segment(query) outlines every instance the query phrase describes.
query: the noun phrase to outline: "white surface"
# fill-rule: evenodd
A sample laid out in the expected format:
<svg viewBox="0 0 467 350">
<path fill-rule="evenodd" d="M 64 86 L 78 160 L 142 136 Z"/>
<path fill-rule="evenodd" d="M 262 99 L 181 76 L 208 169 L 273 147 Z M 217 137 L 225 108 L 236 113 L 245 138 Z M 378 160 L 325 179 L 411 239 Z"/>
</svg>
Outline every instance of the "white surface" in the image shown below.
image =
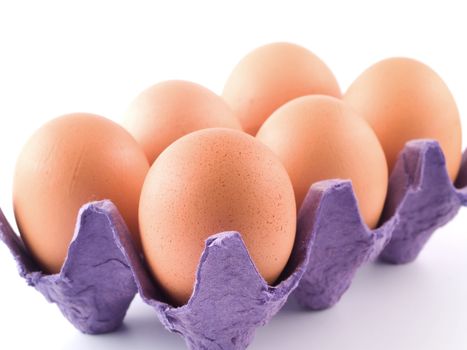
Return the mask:
<svg viewBox="0 0 467 350">
<path fill-rule="evenodd" d="M 287 40 L 303 45 L 318 54 L 333 70 L 344 90 L 365 67 L 382 58 L 397 55 L 411 56 L 429 64 L 443 77 L 456 98 L 465 127 L 467 123 L 467 54 L 465 48 L 467 23 L 461 1 L 445 1 L 435 6 L 423 1 L 395 1 L 379 2 L 361 1 L 281 2 L 218 2 L 92 1 L 0 1 L 0 205 L 9 219 L 13 220 L 11 204 L 11 180 L 16 156 L 27 137 L 43 122 L 61 114 L 76 111 L 89 111 L 119 120 L 129 101 L 142 89 L 160 80 L 175 78 L 197 81 L 220 94 L 224 82 L 236 62 L 252 48 L 272 41 Z M 467 215 L 462 211 L 446 228 L 440 229 L 414 264 L 398 267 L 379 265 L 367 265 L 359 273 L 351 288 L 335 308 L 319 313 L 303 312 L 292 301 L 266 327 L 259 329 L 251 349 L 467 349 Z M 41 295 L 27 286 L 17 275 L 15 266 L 6 248 L 0 245 L 0 349 L 160 349 L 183 348 L 182 339 L 163 330 L 150 309 L 137 300 L 130 310 L 123 329 L 115 334 L 95 337 L 81 335 L 65 321 L 55 306 L 47 304 Z"/>
</svg>

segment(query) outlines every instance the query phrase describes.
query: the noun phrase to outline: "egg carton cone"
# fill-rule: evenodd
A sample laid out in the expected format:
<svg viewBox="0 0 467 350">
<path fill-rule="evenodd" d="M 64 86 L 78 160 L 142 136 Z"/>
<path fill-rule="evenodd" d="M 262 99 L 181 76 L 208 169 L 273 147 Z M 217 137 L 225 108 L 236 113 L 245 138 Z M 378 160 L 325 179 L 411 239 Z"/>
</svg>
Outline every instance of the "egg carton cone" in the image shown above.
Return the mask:
<svg viewBox="0 0 467 350">
<path fill-rule="evenodd" d="M 128 233 L 126 226 L 112 203 L 108 201 L 88 203 L 80 209 L 74 236 L 68 250 L 68 254 L 59 274 L 50 275 L 43 272 L 28 252 L 20 238 L 13 230 L 0 209 L 0 240 L 4 242 L 9 249 L 17 263 L 20 276 L 43 295 L 49 302 L 56 303 L 63 314 L 77 329 L 84 333 L 91 334 L 107 333 L 115 330 L 120 327 L 129 306 L 137 292 L 132 272 L 123 254 L 117 244 L 119 235 Z"/>
<path fill-rule="evenodd" d="M 393 264 L 404 264 L 414 261 L 436 229 L 444 225 L 454 217 L 462 206 L 467 205 L 467 150 L 463 155 L 460 170 L 454 186 L 447 173 L 444 156 L 438 142 L 430 140 L 415 140 L 407 143 L 400 155 L 389 180 L 388 192 L 381 220 L 381 224 L 376 230 L 369 230 L 359 213 L 356 199 L 349 181 L 326 180 L 312 185 L 299 214 L 298 225 L 302 230 L 309 231 L 313 239 L 307 269 L 293 295 L 303 307 L 314 310 L 326 309 L 337 303 L 349 287 L 358 268 L 365 263 L 376 259 Z"/>
</svg>

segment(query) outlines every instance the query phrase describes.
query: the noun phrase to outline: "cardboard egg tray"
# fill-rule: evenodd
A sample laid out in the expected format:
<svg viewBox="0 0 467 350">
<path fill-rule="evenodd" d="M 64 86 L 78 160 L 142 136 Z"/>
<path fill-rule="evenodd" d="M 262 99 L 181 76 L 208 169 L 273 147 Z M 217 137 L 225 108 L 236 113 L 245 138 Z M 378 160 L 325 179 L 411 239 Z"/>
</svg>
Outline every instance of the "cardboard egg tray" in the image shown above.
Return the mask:
<svg viewBox="0 0 467 350">
<path fill-rule="evenodd" d="M 91 202 L 82 207 L 79 213 L 74 237 L 65 262 L 59 274 L 45 275 L 29 255 L 24 245 L 0 211 L 0 238 L 8 247 L 17 262 L 20 275 L 45 296 L 48 301 L 56 303 L 64 315 L 76 328 L 85 333 L 96 334 L 114 331 L 119 327 L 134 296 L 138 292 L 146 303 L 153 307 L 159 319 L 168 330 L 182 335 L 190 349 L 244 349 L 251 343 L 256 328 L 267 323 L 282 307 L 291 293 L 304 308 L 323 309 L 334 305 L 347 290 L 358 268 L 365 262 L 376 259 L 395 264 L 407 263 L 414 260 L 434 231 L 454 217 L 461 206 L 467 204 L 467 150 L 464 154 L 460 171 L 454 187 L 447 174 L 444 157 L 437 141 L 418 140 L 407 143 L 390 177 L 388 194 L 380 225 L 376 230 L 368 230 L 358 211 L 356 199 L 349 181 L 334 180 L 322 181 L 312 186 L 299 213 L 296 240 L 289 263 L 275 286 L 268 286 L 255 267 L 238 232 L 224 232 L 208 237 L 198 268 L 193 294 L 186 305 L 179 307 L 171 306 L 153 281 L 141 257 L 134 247 L 127 228 L 116 208 L 110 201 Z"/>
</svg>

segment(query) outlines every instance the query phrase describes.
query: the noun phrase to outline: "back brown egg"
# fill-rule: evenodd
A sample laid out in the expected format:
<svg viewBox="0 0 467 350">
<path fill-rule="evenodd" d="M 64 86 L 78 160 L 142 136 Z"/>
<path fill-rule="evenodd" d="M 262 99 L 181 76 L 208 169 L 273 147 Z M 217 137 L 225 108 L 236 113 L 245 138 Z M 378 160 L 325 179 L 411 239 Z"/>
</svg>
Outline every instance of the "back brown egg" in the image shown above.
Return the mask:
<svg viewBox="0 0 467 350">
<path fill-rule="evenodd" d="M 224 98 L 231 107 L 240 121 L 244 130 L 254 136 L 265 120 L 280 106 L 293 99 L 304 95 L 319 94 L 340 97 L 341 93 L 336 79 L 331 71 L 320 58 L 305 48 L 295 44 L 284 42 L 279 42 L 265 45 L 254 50 L 244 57 L 233 70 L 226 83 L 222 94 Z"/>
<path fill-rule="evenodd" d="M 179 138 L 191 132 L 205 128 L 220 127 L 242 130 L 240 124 L 231 109 L 222 98 L 203 86 L 188 81 L 174 80 L 161 82 L 148 88 L 140 93 L 131 104 L 125 115 L 124 127 L 132 134 L 142 147 L 151 165 L 164 149 Z"/>
<path fill-rule="evenodd" d="M 460 167 L 461 155 L 461 126 L 459 112 L 453 97 L 447 86 L 439 76 L 428 66 L 418 61 L 407 58 L 389 58 L 375 64 L 362 73 L 352 84 L 344 96 L 344 100 L 352 107 L 370 124 L 380 141 L 385 153 L 390 171 L 392 170 L 399 154 L 406 142 L 415 139 L 433 139 L 438 141 L 445 155 L 447 168 L 450 178 L 454 180 Z"/>
</svg>

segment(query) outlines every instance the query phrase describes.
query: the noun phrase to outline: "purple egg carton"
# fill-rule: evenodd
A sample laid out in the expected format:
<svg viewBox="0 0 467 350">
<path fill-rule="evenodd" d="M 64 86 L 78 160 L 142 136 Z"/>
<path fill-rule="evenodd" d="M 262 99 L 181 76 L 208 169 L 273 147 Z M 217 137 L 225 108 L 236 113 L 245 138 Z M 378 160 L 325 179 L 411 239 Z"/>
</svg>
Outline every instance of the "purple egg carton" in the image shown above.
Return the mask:
<svg viewBox="0 0 467 350">
<path fill-rule="evenodd" d="M 467 189 L 456 190 L 447 176 L 443 154 L 436 141 L 410 141 L 402 153 L 390 178 L 389 190 L 381 226 L 373 231 L 368 230 L 360 216 L 350 182 L 337 180 L 323 181 L 312 186 L 299 213 L 297 236 L 289 263 L 275 286 L 268 286 L 255 267 L 238 232 L 225 232 L 211 236 L 207 241 L 199 263 L 193 294 L 186 305 L 179 307 L 171 306 L 152 279 L 140 254 L 136 251 L 126 226 L 114 205 L 109 201 L 94 202 L 83 206 L 78 216 L 76 232 L 61 272 L 55 275 L 44 275 L 27 252 L 23 244 L 0 212 L 0 239 L 6 243 L 18 263 L 20 275 L 59 307 L 63 313 L 77 328 L 86 333 L 104 333 L 118 328 L 137 290 L 145 302 L 154 308 L 159 319 L 168 330 L 182 335 L 190 349 L 244 349 L 251 343 L 256 328 L 267 323 L 280 309 L 292 292 L 301 304 L 310 309 L 324 309 L 336 303 L 349 286 L 356 271 L 364 262 L 378 258 L 393 263 L 405 263 L 414 260 L 434 230 L 449 221 L 463 204 L 467 204 Z M 456 186 L 463 187 L 467 184 L 467 154 L 464 155 Z"/>
<path fill-rule="evenodd" d="M 431 140 L 417 140 L 408 142 L 400 155 L 390 177 L 387 197 L 379 227 L 370 231 L 363 221 L 359 213 L 356 200 L 349 181 L 339 181 L 335 180 L 323 181 L 312 186 L 299 213 L 298 225 L 302 230 L 310 231 L 313 238 L 307 269 L 293 295 L 301 305 L 308 309 L 317 310 L 328 308 L 337 303 L 348 288 L 358 268 L 365 262 L 377 259 L 390 264 L 402 264 L 414 261 L 434 231 L 448 222 L 456 215 L 461 206 L 467 205 L 467 151 L 463 154 L 461 166 L 454 186 L 447 174 L 444 155 L 438 143 Z"/>
</svg>

